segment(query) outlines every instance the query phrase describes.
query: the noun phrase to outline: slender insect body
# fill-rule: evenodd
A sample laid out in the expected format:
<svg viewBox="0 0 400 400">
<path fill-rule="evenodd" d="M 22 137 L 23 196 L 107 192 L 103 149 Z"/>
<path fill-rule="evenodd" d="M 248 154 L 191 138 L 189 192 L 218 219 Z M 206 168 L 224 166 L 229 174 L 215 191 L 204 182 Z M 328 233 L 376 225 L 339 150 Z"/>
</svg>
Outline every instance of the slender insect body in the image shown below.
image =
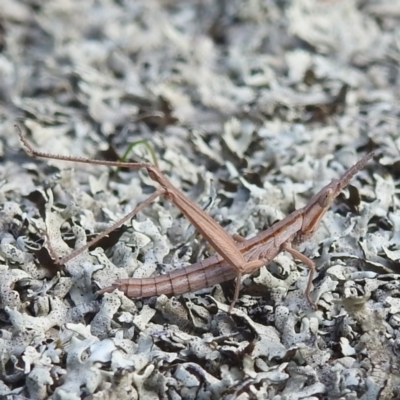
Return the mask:
<svg viewBox="0 0 400 400">
<path fill-rule="evenodd" d="M 231 310 L 238 297 L 242 274 L 252 273 L 270 261 L 281 251 L 285 250 L 305 264 L 310 270 L 305 296 L 314 309 L 316 305 L 310 296 L 315 266 L 311 260 L 292 247 L 309 238 L 317 229 L 322 218 L 334 199 L 348 183 L 353 176 L 373 157 L 374 153 L 369 153 L 346 171 L 340 179 L 335 180 L 315 194 L 305 207 L 295 211 L 263 232 L 248 240 L 238 237 L 238 243 L 214 220 L 180 191 L 154 166 L 148 163 L 132 163 L 104 161 L 49 154 L 37 151 L 33 148 L 20 132 L 20 139 L 30 154 L 39 157 L 102 165 L 133 168 L 146 168 L 151 178 L 161 186 L 151 196 L 123 218 L 85 246 L 58 260 L 59 264 L 64 264 L 96 243 L 102 238 L 127 221 L 158 197 L 162 195 L 175 204 L 219 254 L 207 259 L 160 276 L 139 279 L 131 278 L 119 280 L 108 287 L 101 289 L 98 293 L 110 292 L 117 288 L 121 290 L 129 297 L 147 297 L 164 294 L 180 294 L 190 291 L 194 291 L 236 278 L 235 293 L 229 310 Z"/>
<path fill-rule="evenodd" d="M 163 294 L 170 295 L 168 294 L 179 295 L 191 291 L 196 291 L 205 287 L 209 287 L 222 282 L 236 278 L 236 271 L 219 256 L 214 256 L 206 260 L 195 263 L 188 267 L 184 267 L 173 271 L 168 274 L 150 278 L 131 278 L 120 280 L 111 286 L 98 292 L 100 294 L 118 289 L 126 293 L 128 297 L 138 298 L 149 297 Z"/>
</svg>

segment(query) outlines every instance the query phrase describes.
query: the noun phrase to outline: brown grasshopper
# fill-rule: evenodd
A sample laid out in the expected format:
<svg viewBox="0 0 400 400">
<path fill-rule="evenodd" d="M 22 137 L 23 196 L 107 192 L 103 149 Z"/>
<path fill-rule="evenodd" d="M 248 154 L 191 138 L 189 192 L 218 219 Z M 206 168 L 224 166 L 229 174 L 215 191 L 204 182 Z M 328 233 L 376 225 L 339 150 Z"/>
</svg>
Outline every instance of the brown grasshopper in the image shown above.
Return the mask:
<svg viewBox="0 0 400 400">
<path fill-rule="evenodd" d="M 117 281 L 112 286 L 101 289 L 98 293 L 110 292 L 117 288 L 122 291 L 129 297 L 147 297 L 164 294 L 178 295 L 190 291 L 194 291 L 236 278 L 235 292 L 229 311 L 230 312 L 238 298 L 242 274 L 252 273 L 272 260 L 280 251 L 285 250 L 305 264 L 310 270 L 305 296 L 311 305 L 317 308 L 310 296 L 315 266 L 313 261 L 292 247 L 301 243 L 307 239 L 316 231 L 323 216 L 334 200 L 351 179 L 373 157 L 374 152 L 369 153 L 346 171 L 343 176 L 327 185 L 311 198 L 306 206 L 291 213 L 287 217 L 250 239 L 245 239 L 237 235 L 231 236 L 214 220 L 204 211 L 189 199 L 168 180 L 155 165 L 145 163 L 114 162 L 45 153 L 35 150 L 20 132 L 20 138 L 29 154 L 38 157 L 83 163 L 130 168 L 145 168 L 153 180 L 161 186 L 151 196 L 124 217 L 86 245 L 73 251 L 67 256 L 54 260 L 58 264 L 64 264 L 98 242 L 101 239 L 123 224 L 161 195 L 176 205 L 218 253 L 218 254 L 189 266 L 178 269 L 168 274 L 149 278 L 130 278 Z"/>
</svg>

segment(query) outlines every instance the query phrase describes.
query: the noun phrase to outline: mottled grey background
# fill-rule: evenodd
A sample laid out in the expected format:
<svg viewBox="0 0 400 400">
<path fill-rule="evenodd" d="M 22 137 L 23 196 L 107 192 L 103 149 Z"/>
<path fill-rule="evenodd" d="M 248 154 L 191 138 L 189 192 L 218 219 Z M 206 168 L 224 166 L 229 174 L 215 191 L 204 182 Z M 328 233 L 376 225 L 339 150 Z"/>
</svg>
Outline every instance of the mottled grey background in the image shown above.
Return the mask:
<svg viewBox="0 0 400 400">
<path fill-rule="evenodd" d="M 0 396 L 37 399 L 189 398 L 348 399 L 390 399 L 399 396 L 397 359 L 399 314 L 397 279 L 399 250 L 399 118 L 400 2 L 332 0 L 250 1 L 30 1 L 0 0 L 0 187 L 1 223 L 0 328 Z M 70 216 L 62 231 L 70 246 L 85 239 L 84 231 L 71 233 L 73 223 L 92 236 L 122 216 L 149 195 L 156 186 L 143 171 L 116 171 L 105 167 L 32 159 L 24 152 L 13 125 L 18 124 L 37 149 L 58 154 L 101 158 L 122 155 L 130 143 L 143 139 L 153 146 L 160 169 L 230 232 L 250 237 L 304 204 L 318 190 L 369 151 L 376 150 L 378 156 L 354 180 L 351 187 L 328 212 L 319 231 L 301 250 L 315 261 L 320 271 L 315 282 L 320 299 L 318 312 L 313 312 L 304 300 L 304 287 L 308 271 L 284 253 L 256 278 L 245 278 L 237 311 L 231 319 L 222 304 L 229 304 L 232 285 L 172 299 L 130 301 L 118 294 L 102 300 L 93 297 L 96 285 L 107 286 L 122 274 L 148 276 L 198 261 L 213 251 L 176 208 L 161 200 L 148 207 L 120 238 L 119 244 L 105 243 L 105 252 L 86 253 L 58 272 L 49 260 L 32 253 L 43 244 L 46 230 L 54 250 L 63 253 L 70 251 L 60 235 L 60 224 Z M 129 155 L 135 160 L 153 160 L 148 149 L 141 144 Z M 47 203 L 47 227 L 43 219 Z"/>
</svg>

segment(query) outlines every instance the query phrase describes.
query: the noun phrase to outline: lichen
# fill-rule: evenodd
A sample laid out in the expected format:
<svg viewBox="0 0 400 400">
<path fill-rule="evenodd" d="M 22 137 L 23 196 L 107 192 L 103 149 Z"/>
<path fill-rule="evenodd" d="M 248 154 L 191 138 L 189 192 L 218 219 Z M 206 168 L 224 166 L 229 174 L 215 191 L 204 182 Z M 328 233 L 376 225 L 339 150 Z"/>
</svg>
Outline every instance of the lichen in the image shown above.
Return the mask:
<svg viewBox="0 0 400 400">
<path fill-rule="evenodd" d="M 273 2 L 269 1 L 188 2 L 99 0 L 94 2 L 0 0 L 0 397 L 10 399 L 53 399 L 269 399 L 340 398 L 353 399 L 400 398 L 399 366 L 400 284 L 397 273 L 400 256 L 400 202 L 398 194 L 399 131 L 398 124 L 399 107 L 397 3 L 388 2 L 320 1 Z M 156 162 L 164 175 L 229 233 L 251 238 L 303 206 L 328 182 L 336 179 L 365 153 L 375 149 L 375 158 L 354 178 L 324 216 L 317 231 L 297 249 L 316 263 L 311 297 L 319 306 L 315 311 L 304 296 L 309 269 L 284 251 L 252 275 L 244 274 L 235 308 L 227 315 L 235 284 L 230 282 L 178 296 L 129 299 L 119 290 L 100 296 L 96 292 L 122 278 L 150 278 L 203 260 L 215 253 L 211 245 L 174 204 L 171 189 L 103 240 L 59 266 L 55 261 L 82 247 L 149 197 L 159 186 L 143 168 L 118 168 L 52 159 L 37 160 L 24 153 L 13 125 L 18 124 L 29 141 L 41 151 L 80 157 L 115 159 L 126 152 L 132 142 L 142 141 L 129 152 L 132 161 Z M 260 246 L 245 256 L 260 254 Z"/>
</svg>

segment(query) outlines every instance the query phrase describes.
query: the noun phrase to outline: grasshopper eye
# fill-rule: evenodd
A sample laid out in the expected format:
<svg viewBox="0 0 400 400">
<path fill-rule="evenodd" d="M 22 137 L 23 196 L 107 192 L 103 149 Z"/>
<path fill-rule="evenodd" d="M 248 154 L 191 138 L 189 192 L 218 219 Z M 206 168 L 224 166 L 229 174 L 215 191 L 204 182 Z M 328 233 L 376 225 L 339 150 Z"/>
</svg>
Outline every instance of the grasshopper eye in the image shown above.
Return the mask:
<svg viewBox="0 0 400 400">
<path fill-rule="evenodd" d="M 327 189 L 320 197 L 318 201 L 319 205 L 323 208 L 330 207 L 328 206 L 332 203 L 333 197 L 333 189 Z"/>
</svg>

